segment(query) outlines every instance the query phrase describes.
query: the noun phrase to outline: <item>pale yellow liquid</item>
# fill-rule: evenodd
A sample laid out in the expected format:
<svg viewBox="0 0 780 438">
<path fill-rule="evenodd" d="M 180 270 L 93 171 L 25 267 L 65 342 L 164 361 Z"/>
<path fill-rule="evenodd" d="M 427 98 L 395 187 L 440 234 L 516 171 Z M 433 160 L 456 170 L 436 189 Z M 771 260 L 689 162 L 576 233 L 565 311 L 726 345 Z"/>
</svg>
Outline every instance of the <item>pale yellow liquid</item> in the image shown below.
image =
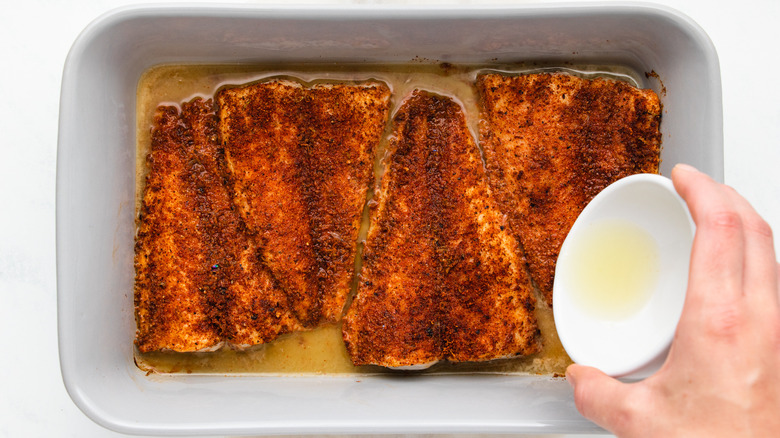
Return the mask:
<svg viewBox="0 0 780 438">
<path fill-rule="evenodd" d="M 590 224 L 582 233 L 576 241 L 572 241 L 571 255 L 573 275 L 571 284 L 573 297 L 582 308 L 594 315 L 604 319 L 617 320 L 626 318 L 638 312 L 647 302 L 657 282 L 659 269 L 658 245 L 648 232 L 629 222 L 616 220 L 606 220 Z"/>
</svg>

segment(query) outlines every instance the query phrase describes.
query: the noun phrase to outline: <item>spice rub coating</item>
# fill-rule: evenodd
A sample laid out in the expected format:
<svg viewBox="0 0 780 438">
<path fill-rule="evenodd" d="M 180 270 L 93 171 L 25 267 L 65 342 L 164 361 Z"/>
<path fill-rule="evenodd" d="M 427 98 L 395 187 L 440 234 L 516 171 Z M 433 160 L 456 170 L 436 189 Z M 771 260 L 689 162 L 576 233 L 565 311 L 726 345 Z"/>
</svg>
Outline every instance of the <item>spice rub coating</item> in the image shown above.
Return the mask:
<svg viewBox="0 0 780 438">
<path fill-rule="evenodd" d="M 222 304 L 215 302 L 216 296 L 200 287 L 209 280 L 208 260 L 209 243 L 202 233 L 197 194 L 198 186 L 190 159 L 194 151 L 181 146 L 194 144 L 193 129 L 174 107 L 159 107 L 155 115 L 155 128 L 152 134 L 151 151 L 147 158 L 149 170 L 142 202 L 135 251 L 136 280 L 135 285 L 135 302 L 138 333 L 136 343 L 141 352 L 163 349 L 178 351 L 194 351 L 216 347 L 222 340 L 221 328 L 211 315 Z"/>
<path fill-rule="evenodd" d="M 149 168 L 139 221 L 135 260 L 136 270 L 135 299 L 138 332 L 136 341 L 140 352 L 171 350 L 181 352 L 215 349 L 226 341 L 236 345 L 249 345 L 265 342 L 297 328 L 297 322 L 290 316 L 285 296 L 259 260 L 257 247 L 247 237 L 239 216 L 233 211 L 231 198 L 222 175 L 221 155 L 216 132 L 217 123 L 212 100 L 197 99 L 182 105 L 181 113 L 173 106 L 159 106 L 155 115 L 150 153 L 147 157 Z"/>
<path fill-rule="evenodd" d="M 661 135 L 659 131 L 661 107 L 658 97 L 653 91 L 638 89 L 626 83 L 608 79 L 586 79 L 562 73 L 544 73 L 513 76 L 486 74 L 477 77 L 480 111 L 480 141 L 484 152 L 490 182 L 523 246 L 531 274 L 547 303 L 551 306 L 555 265 L 562 243 L 580 212 L 594 196 L 611 183 L 623 177 L 638 173 L 659 173 Z"/>
<path fill-rule="evenodd" d="M 390 140 L 386 171 L 371 212 L 371 225 L 365 245 L 362 270 L 357 294 L 344 319 L 343 336 L 350 357 L 356 365 L 373 364 L 391 367 L 424 365 L 445 359 L 456 361 L 480 361 L 537 352 L 539 348 L 532 290 L 517 243 L 491 194 L 478 150 L 467 127 L 461 107 L 451 99 L 417 90 L 404 102 L 394 118 L 394 130 Z"/>
<path fill-rule="evenodd" d="M 264 262 L 285 291 L 291 308 L 303 327 L 315 327 L 318 323 L 340 321 L 353 276 L 359 226 L 368 188 L 373 180 L 373 155 L 388 118 L 390 91 L 386 84 L 372 83 L 355 85 L 339 84 L 323 84 L 306 87 L 298 83 L 284 80 L 273 80 L 247 86 L 223 89 L 217 93 L 220 138 L 225 149 L 227 168 L 233 183 L 234 201 L 250 232 L 258 239 Z"/>
</svg>

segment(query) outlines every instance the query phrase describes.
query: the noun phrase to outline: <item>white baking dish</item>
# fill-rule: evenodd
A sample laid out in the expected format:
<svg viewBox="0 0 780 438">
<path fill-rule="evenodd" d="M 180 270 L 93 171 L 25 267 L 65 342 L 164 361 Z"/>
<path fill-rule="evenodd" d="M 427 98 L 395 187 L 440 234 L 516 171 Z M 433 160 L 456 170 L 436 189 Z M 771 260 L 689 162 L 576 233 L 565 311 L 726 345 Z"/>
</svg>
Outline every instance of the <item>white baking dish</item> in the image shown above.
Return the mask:
<svg viewBox="0 0 780 438">
<path fill-rule="evenodd" d="M 408 62 L 415 58 L 460 63 L 535 61 L 558 63 L 622 65 L 639 73 L 656 72 L 643 85 L 656 89 L 664 103 L 662 173 L 667 174 L 676 162 L 686 161 L 722 180 L 723 158 L 720 76 L 717 56 L 709 39 L 694 22 L 674 11 L 648 4 L 612 4 L 519 6 L 515 8 L 410 9 L 367 7 L 298 10 L 247 6 L 149 6 L 121 9 L 103 16 L 90 25 L 75 42 L 64 67 L 59 130 L 57 189 L 57 263 L 60 361 L 64 382 L 75 403 L 94 421 L 120 432 L 157 434 L 428 433 L 588 432 L 600 430 L 577 414 L 567 382 L 546 376 L 506 375 L 395 376 L 233 376 L 144 375 L 133 363 L 133 272 L 135 161 L 135 103 L 137 80 L 146 69 L 160 63 Z"/>
</svg>

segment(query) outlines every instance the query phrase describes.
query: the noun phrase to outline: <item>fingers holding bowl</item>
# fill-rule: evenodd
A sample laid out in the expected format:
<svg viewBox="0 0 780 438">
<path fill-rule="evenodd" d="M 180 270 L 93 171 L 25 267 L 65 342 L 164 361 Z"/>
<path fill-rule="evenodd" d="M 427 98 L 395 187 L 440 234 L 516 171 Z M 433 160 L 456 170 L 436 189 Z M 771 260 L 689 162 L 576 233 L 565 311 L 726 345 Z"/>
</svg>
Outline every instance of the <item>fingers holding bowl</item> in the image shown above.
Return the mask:
<svg viewBox="0 0 780 438">
<path fill-rule="evenodd" d="M 740 298 L 742 291 L 745 244 L 741 218 L 734 205 L 732 197 L 728 194 L 723 186 L 717 183 L 708 176 L 687 165 L 676 165 L 672 172 L 672 180 L 677 191 L 687 204 L 692 217 L 697 226 L 692 250 L 686 307 L 708 311 L 711 307 L 731 303 Z"/>
<path fill-rule="evenodd" d="M 744 238 L 743 285 L 743 291 L 750 302 L 758 309 L 769 307 L 777 307 L 779 303 L 777 291 L 778 285 L 777 263 L 772 230 L 769 225 L 737 191 L 729 187 L 725 187 L 726 192 L 740 217 L 742 225 Z"/>
<path fill-rule="evenodd" d="M 745 304 L 754 312 L 767 314 L 776 319 L 780 311 L 780 294 L 778 287 L 778 270 L 771 228 L 747 201 L 732 188 L 718 183 L 705 174 L 687 165 L 677 165 L 672 172 L 672 179 L 678 192 L 686 202 L 697 227 L 696 235 L 691 257 L 691 266 L 687 299 L 695 303 L 691 308 L 700 309 L 704 312 L 711 312 L 714 305 L 717 309 L 733 311 L 736 303 L 744 296 L 746 300 Z"/>
</svg>

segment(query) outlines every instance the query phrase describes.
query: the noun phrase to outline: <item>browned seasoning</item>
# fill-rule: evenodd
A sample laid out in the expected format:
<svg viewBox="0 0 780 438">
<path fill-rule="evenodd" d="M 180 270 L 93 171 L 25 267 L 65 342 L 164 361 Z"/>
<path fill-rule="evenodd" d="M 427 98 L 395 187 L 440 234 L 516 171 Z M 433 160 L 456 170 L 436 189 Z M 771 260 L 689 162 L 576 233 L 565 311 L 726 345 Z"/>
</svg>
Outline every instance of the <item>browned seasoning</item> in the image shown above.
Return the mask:
<svg viewBox="0 0 780 438">
<path fill-rule="evenodd" d="M 202 160 L 196 159 L 198 140 L 211 139 L 209 110 L 210 102 L 197 101 L 185 107 L 182 116 L 175 107 L 160 107 L 156 113 L 151 152 L 148 157 L 149 174 L 144 195 L 136 244 L 136 271 L 135 298 L 138 327 L 137 343 L 141 352 L 166 348 L 177 351 L 191 351 L 216 347 L 222 340 L 221 323 L 211 315 L 220 315 L 225 301 L 215 292 L 217 286 L 210 271 L 210 261 L 227 263 L 213 244 L 213 216 L 211 198 L 217 203 L 219 191 Z M 206 191 L 213 191 L 210 197 L 203 196 Z"/>
<path fill-rule="evenodd" d="M 461 107 L 451 99 L 423 91 L 416 91 L 403 104 L 395 116 L 386 171 L 372 215 L 372 225 L 367 238 L 357 295 L 344 320 L 343 336 L 352 361 L 357 365 L 374 364 L 393 367 L 426 364 L 440 360 L 461 361 L 481 361 L 540 351 L 531 287 L 516 240 L 506 228 L 503 215 L 490 193 L 478 149 L 467 127 Z"/>
<path fill-rule="evenodd" d="M 532 277 L 547 303 L 551 305 L 555 264 L 563 241 L 580 212 L 594 196 L 611 183 L 623 177 L 638 173 L 657 173 L 659 168 L 661 136 L 660 132 L 661 104 L 654 91 L 638 89 L 622 82 L 601 78 L 589 80 L 566 74 L 534 74 L 510 76 L 490 74 L 478 76 L 477 85 L 480 101 L 480 139 L 484 152 L 491 184 L 508 214 L 512 227 L 518 235 L 525 252 Z"/>
<path fill-rule="evenodd" d="M 215 352 L 195 352 L 175 353 L 168 347 L 136 355 L 136 362 L 141 369 L 158 372 L 235 373 L 381 373 L 381 368 L 352 365 L 342 340 L 341 323 L 325 324 L 311 330 L 304 329 L 287 304 L 273 305 L 256 301 L 240 303 L 239 297 L 252 299 L 253 294 L 242 295 L 233 291 L 222 302 L 218 295 L 183 289 L 185 299 L 169 299 L 153 305 L 161 305 L 168 310 L 153 313 L 181 314 L 171 320 L 171 324 L 193 332 L 185 336 L 194 338 L 196 342 L 181 351 L 201 350 L 203 345 L 214 344 L 208 350 L 219 346 L 221 342 L 234 342 L 241 346 L 263 343 L 254 347 L 237 350 L 224 347 Z M 393 67 L 381 66 L 346 66 L 334 74 L 340 79 L 334 82 L 317 79 L 334 77 L 320 66 L 305 66 L 289 67 L 293 73 L 282 73 L 288 77 L 299 75 L 312 83 L 351 84 L 377 79 L 387 82 L 394 91 L 394 96 L 399 97 L 422 85 L 454 97 L 464 105 L 471 128 L 476 131 L 478 93 L 474 83 L 479 68 L 473 66 L 421 65 Z M 257 83 L 258 79 L 275 75 L 267 70 L 277 66 L 162 66 L 151 71 L 139 86 L 139 150 L 142 158 L 149 150 L 148 125 L 157 102 L 187 100 L 194 94 L 211 96 L 225 83 Z M 496 360 L 488 362 L 440 363 L 429 370 L 434 373 L 467 372 L 500 372 L 562 373 L 570 362 L 556 336 L 551 309 L 543 302 L 539 302 L 533 312 L 541 330 L 542 351 L 510 360 Z M 216 249 L 234 255 L 224 260 L 239 260 L 238 263 L 207 263 L 198 268 L 204 273 L 252 271 L 258 267 L 265 270 L 267 280 L 276 284 L 275 288 L 246 284 L 247 289 L 280 291 L 279 301 L 290 301 L 290 296 L 274 276 L 266 263 L 266 255 L 261 249 L 261 240 L 255 231 L 243 224 L 245 216 L 233 202 L 238 230 L 246 235 L 240 239 L 243 243 L 240 250 Z M 264 308 L 288 317 L 292 322 L 286 328 L 277 323 L 268 333 L 257 329 L 268 321 L 259 310 Z M 189 142 L 194 136 L 183 120 L 187 108 L 184 104 L 181 117 L 166 117 L 166 126 L 175 127 L 181 125 L 187 129 L 176 128 L 181 135 L 166 134 Z M 223 309 L 215 312 L 222 316 L 218 323 L 205 323 L 197 318 L 205 305 Z M 217 161 L 223 168 L 223 180 L 232 196 L 237 176 L 228 172 L 225 161 Z M 317 204 L 320 195 L 315 191 L 300 189 L 307 208 Z M 461 263 L 443 252 L 445 272 L 453 272 Z M 187 209 L 175 214 L 177 223 L 197 224 Z M 199 228 L 188 226 L 177 235 L 189 238 L 198 234 L 190 232 Z M 305 144 L 316 144 L 317 136 L 296 136 Z M 177 278 L 183 273 L 172 270 L 167 274 L 162 270 L 158 276 Z M 380 147 L 369 160 L 377 160 L 383 156 L 384 143 Z M 139 171 L 143 177 L 153 166 L 145 166 L 140 158 Z M 230 309 L 251 309 L 253 304 L 260 307 L 254 311 L 238 311 L 230 317 Z M 374 162 L 374 169 L 380 177 L 385 166 Z M 211 108 L 204 112 L 212 122 L 216 121 Z M 322 314 L 323 308 L 315 304 L 309 309 Z M 172 333 L 165 342 L 174 345 L 176 336 Z M 316 294 L 321 297 L 325 291 L 319 283 Z M 163 297 L 171 297 L 175 289 L 162 292 Z M 195 239 L 191 247 L 206 247 Z M 367 227 L 367 216 L 363 216 L 363 233 Z M 510 226 L 503 224 L 498 229 L 512 231 Z M 294 174 L 310 177 L 312 173 L 299 172 Z M 157 260 L 175 260 L 171 257 L 160 256 Z M 176 331 L 176 327 L 165 329 L 164 324 L 157 329 Z M 200 299 L 211 295 L 211 304 Z M 350 265 L 348 269 L 350 275 L 354 275 L 355 269 Z M 321 259 L 316 259 L 312 266 L 320 266 Z M 223 146 L 217 142 L 219 158 Z M 397 103 L 390 101 L 391 113 Z M 413 258 L 418 256 L 412 251 L 406 251 Z M 228 239 L 225 235 L 220 238 L 223 244 Z M 313 276 L 318 284 L 321 275 Z M 294 331 L 282 336 L 285 329 Z M 271 342 L 276 331 L 280 336 Z M 440 173 L 437 180 L 447 179 Z M 304 160 L 310 160 L 312 155 L 305 155 Z M 168 110 L 175 114 L 177 110 L 173 107 Z M 361 261 L 359 257 L 357 262 L 358 272 Z M 247 338 L 240 341 L 239 333 Z M 215 126 L 208 122 L 209 130 Z M 469 331 L 458 328 L 463 334 Z M 450 324 L 446 321 L 438 326 Z M 262 225 L 262 219 L 255 223 Z M 197 322 L 187 325 L 190 320 Z"/>
<path fill-rule="evenodd" d="M 287 293 L 290 308 L 304 327 L 311 328 L 323 323 L 340 321 L 351 284 L 361 218 L 367 191 L 373 181 L 373 155 L 388 118 L 390 90 L 385 84 L 375 83 L 359 85 L 317 85 L 307 88 L 296 82 L 275 80 L 220 91 L 216 97 L 219 104 L 220 136 L 225 149 L 227 168 L 232 180 L 236 204 L 249 230 L 261 243 L 263 260 Z"/>
<path fill-rule="evenodd" d="M 137 344 L 140 352 L 163 350 L 186 352 L 218 348 L 224 341 L 239 348 L 268 342 L 285 333 L 307 329 L 340 319 L 352 277 L 360 220 L 367 190 L 372 180 L 373 150 L 385 125 L 390 90 L 380 85 L 305 88 L 298 84 L 275 81 L 249 87 L 223 90 L 217 97 L 221 100 L 220 119 L 211 100 L 196 99 L 182 105 L 181 115 L 173 105 L 157 108 L 136 248 L 136 277 L 135 296 L 138 327 Z M 282 88 L 293 90 L 294 102 L 283 99 L 269 106 L 263 91 L 284 95 Z M 314 280 L 299 290 L 291 286 L 290 277 L 297 275 Z M 279 132 L 300 134 L 288 141 L 275 137 Z M 273 118 L 276 130 L 263 125 Z M 277 253 L 286 258 L 279 264 Z M 229 100 L 239 94 L 238 102 Z"/>
</svg>

